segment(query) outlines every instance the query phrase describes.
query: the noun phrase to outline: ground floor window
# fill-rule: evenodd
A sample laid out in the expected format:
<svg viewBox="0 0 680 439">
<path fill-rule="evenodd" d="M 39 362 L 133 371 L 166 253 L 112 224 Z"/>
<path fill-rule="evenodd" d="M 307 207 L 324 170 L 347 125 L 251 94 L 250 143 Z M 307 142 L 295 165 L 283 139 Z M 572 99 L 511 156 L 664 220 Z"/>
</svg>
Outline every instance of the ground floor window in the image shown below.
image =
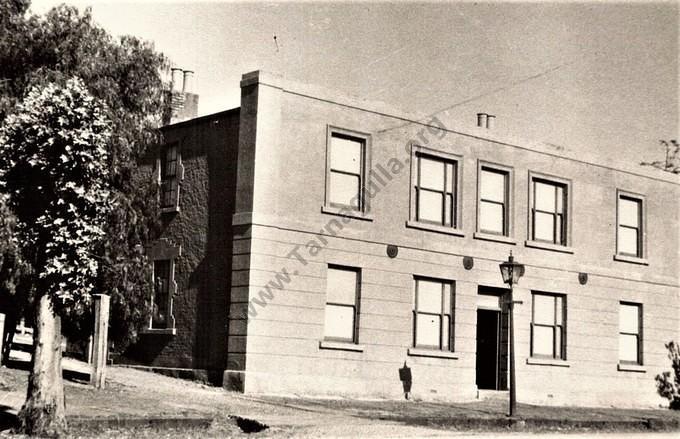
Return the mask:
<svg viewBox="0 0 680 439">
<path fill-rule="evenodd" d="M 358 307 L 360 292 L 360 270 L 355 268 L 330 265 L 327 271 L 327 298 L 325 308 L 324 339 L 353 343 L 358 343 Z"/>
<path fill-rule="evenodd" d="M 175 244 L 171 241 L 165 238 L 161 238 L 153 243 L 148 250 L 148 256 L 152 263 L 152 282 L 153 290 L 150 298 L 152 307 L 148 328 L 144 330 L 152 332 L 156 331 L 175 334 L 175 319 L 173 313 L 173 299 L 177 291 L 177 283 L 175 277 L 176 262 L 181 256 L 181 246 Z"/>
<path fill-rule="evenodd" d="M 532 311 L 531 336 L 531 356 L 558 359 L 566 359 L 566 350 L 565 311 L 566 297 L 561 295 L 542 293 L 533 293 L 532 298 L 533 302 Z"/>
<path fill-rule="evenodd" d="M 154 263 L 154 291 L 152 303 L 152 317 L 151 328 L 166 328 L 168 321 L 168 307 L 170 290 L 171 274 L 171 260 L 156 260 Z"/>
<path fill-rule="evenodd" d="M 642 364 L 642 340 L 641 336 L 642 330 L 642 305 L 634 303 L 621 302 L 619 316 L 619 362 L 623 364 Z"/>
<path fill-rule="evenodd" d="M 413 328 L 414 338 L 413 345 L 417 348 L 423 348 L 453 351 L 453 318 L 454 300 L 453 283 L 449 281 L 444 281 L 426 278 L 415 278 L 414 324 Z"/>
</svg>

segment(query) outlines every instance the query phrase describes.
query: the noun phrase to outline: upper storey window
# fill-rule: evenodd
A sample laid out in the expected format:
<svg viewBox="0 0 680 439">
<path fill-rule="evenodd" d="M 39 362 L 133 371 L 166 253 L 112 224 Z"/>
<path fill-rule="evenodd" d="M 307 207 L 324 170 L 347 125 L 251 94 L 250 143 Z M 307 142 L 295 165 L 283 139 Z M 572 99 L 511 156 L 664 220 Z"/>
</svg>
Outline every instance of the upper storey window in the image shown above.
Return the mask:
<svg viewBox="0 0 680 439">
<path fill-rule="evenodd" d="M 618 193 L 617 218 L 617 254 L 637 258 L 643 258 L 643 198 L 639 196 L 623 193 Z"/>
<path fill-rule="evenodd" d="M 330 178 L 330 200 L 331 204 L 345 207 L 349 207 L 355 210 L 361 210 L 363 203 L 361 191 L 362 186 L 363 174 L 362 170 L 363 160 L 364 142 L 360 139 L 347 137 L 334 134 L 331 141 Z"/>
<path fill-rule="evenodd" d="M 462 237 L 460 204 L 461 168 L 462 161 L 460 156 L 413 145 L 412 149 L 411 164 L 412 186 L 410 216 L 407 226 L 420 229 L 455 235 Z"/>
<path fill-rule="evenodd" d="M 572 188 L 571 181 L 567 179 L 530 172 L 529 177 L 529 238 L 526 242 L 526 246 L 566 253 L 573 253 L 572 243 L 571 222 Z"/>
<path fill-rule="evenodd" d="M 529 239 L 526 243 L 527 246 L 567 253 L 573 253 L 573 249 L 570 247 L 572 239 L 571 234 L 571 210 L 572 188 L 571 181 L 567 179 L 530 172 L 529 177 Z"/>
<path fill-rule="evenodd" d="M 415 188 L 416 192 L 416 220 L 446 226 L 456 227 L 457 214 L 456 209 L 456 182 L 457 162 L 423 154 L 417 154 L 418 177 Z"/>
<path fill-rule="evenodd" d="M 177 210 L 179 207 L 179 182 L 182 176 L 182 167 L 178 150 L 178 145 L 175 143 L 162 146 L 159 167 L 160 193 L 161 210 L 168 211 Z"/>
<path fill-rule="evenodd" d="M 324 211 L 344 215 L 360 217 L 368 212 L 368 202 L 365 192 L 367 170 L 369 166 L 368 156 L 370 145 L 370 137 L 365 134 L 332 127 L 328 127 L 327 157 L 326 196 Z"/>
<path fill-rule="evenodd" d="M 533 179 L 532 183 L 534 196 L 532 210 L 532 239 L 538 241 L 543 241 L 559 245 L 566 245 L 567 235 L 567 229 L 566 225 L 567 217 L 566 211 L 567 197 L 567 189 L 565 185 L 551 181 L 539 179 Z"/>
<path fill-rule="evenodd" d="M 510 192 L 509 187 L 511 176 L 511 172 L 508 168 L 503 168 L 487 165 L 481 165 L 479 171 L 478 227 L 480 232 L 504 236 L 510 236 Z"/>
</svg>

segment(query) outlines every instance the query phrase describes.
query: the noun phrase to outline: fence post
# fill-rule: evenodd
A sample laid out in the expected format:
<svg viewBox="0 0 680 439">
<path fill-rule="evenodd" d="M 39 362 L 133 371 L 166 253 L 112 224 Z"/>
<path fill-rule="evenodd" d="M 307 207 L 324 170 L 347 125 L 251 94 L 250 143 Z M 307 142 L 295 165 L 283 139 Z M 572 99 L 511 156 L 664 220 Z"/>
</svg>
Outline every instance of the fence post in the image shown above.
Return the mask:
<svg viewBox="0 0 680 439">
<path fill-rule="evenodd" d="M 2 365 L 4 351 L 3 350 L 3 345 L 5 337 L 4 327 L 5 325 L 5 315 L 4 313 L 0 313 L 0 365 Z"/>
<path fill-rule="evenodd" d="M 90 365 L 94 364 L 93 363 L 93 334 L 88 337 L 87 358 L 86 356 L 87 362 Z"/>
<path fill-rule="evenodd" d="M 97 389 L 104 389 L 106 374 L 105 372 L 108 346 L 108 332 L 109 310 L 110 296 L 103 294 L 93 294 L 95 309 L 95 321 L 94 332 L 93 357 L 90 384 Z"/>
</svg>

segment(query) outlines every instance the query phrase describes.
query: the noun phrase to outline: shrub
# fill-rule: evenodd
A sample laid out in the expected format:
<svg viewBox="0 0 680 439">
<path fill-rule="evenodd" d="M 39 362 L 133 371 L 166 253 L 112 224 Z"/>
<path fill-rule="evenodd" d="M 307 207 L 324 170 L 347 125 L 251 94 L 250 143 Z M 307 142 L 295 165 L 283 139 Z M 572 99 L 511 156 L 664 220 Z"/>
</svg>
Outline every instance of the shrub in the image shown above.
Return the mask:
<svg viewBox="0 0 680 439">
<path fill-rule="evenodd" d="M 655 377 L 658 394 L 670 400 L 669 408 L 675 410 L 680 410 L 680 345 L 672 341 L 664 345 L 668 350 L 668 357 L 671 361 L 673 372 L 666 371 L 660 374 Z"/>
</svg>

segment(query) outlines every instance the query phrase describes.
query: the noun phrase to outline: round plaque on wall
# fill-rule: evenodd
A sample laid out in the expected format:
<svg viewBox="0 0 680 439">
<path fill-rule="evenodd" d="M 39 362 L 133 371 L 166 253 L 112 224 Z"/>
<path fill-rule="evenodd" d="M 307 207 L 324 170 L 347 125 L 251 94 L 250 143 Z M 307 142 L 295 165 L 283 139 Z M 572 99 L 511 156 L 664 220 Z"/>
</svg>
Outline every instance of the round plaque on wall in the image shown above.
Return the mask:
<svg viewBox="0 0 680 439">
<path fill-rule="evenodd" d="M 474 260 L 472 257 L 466 256 L 464 257 L 463 258 L 463 265 L 466 270 L 469 270 L 473 268 L 474 264 Z"/>
<path fill-rule="evenodd" d="M 393 258 L 395 258 L 398 254 L 398 247 L 394 245 L 387 245 L 386 254 L 387 252 L 388 257 Z"/>
<path fill-rule="evenodd" d="M 588 274 L 586 273 L 581 272 L 578 276 L 579 282 L 582 286 L 583 285 L 587 284 L 588 280 Z"/>
</svg>

